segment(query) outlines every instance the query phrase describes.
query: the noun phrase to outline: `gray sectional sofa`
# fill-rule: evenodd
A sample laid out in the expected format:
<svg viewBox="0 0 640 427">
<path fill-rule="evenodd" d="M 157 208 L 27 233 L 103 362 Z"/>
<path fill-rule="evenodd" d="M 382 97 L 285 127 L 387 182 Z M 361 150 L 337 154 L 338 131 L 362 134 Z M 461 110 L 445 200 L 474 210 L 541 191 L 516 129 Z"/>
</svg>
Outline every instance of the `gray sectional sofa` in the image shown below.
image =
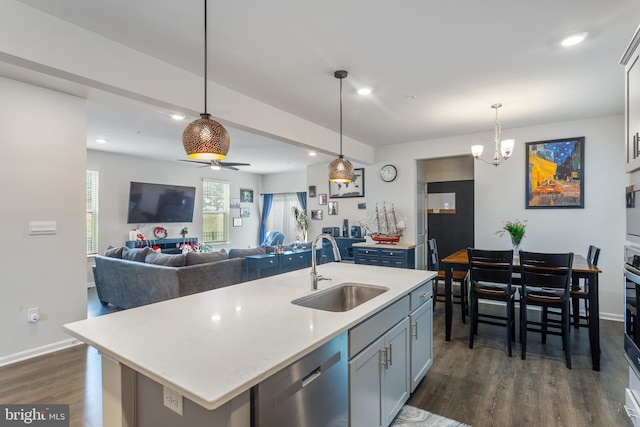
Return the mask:
<svg viewBox="0 0 640 427">
<path fill-rule="evenodd" d="M 108 248 L 104 256 L 96 255 L 93 270 L 97 294 L 103 306 L 109 304 L 126 309 L 232 285 L 242 282 L 244 257 L 230 258 L 224 250 L 218 252 L 178 254 L 174 255 L 157 253 L 149 248 L 121 248 Z"/>
</svg>

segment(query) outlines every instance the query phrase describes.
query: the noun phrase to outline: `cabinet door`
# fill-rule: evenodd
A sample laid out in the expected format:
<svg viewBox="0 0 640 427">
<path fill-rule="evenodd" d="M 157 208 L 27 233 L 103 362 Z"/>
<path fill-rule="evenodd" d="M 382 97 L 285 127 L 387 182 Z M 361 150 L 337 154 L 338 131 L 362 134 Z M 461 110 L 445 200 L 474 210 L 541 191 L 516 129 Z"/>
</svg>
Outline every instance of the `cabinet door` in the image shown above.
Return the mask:
<svg viewBox="0 0 640 427">
<path fill-rule="evenodd" d="M 386 361 L 386 355 L 382 352 L 385 342 L 383 336 L 366 348 L 349 362 L 349 391 L 350 427 L 382 427 L 383 419 L 382 394 L 384 367 L 381 362 Z"/>
<path fill-rule="evenodd" d="M 409 368 L 409 318 L 405 317 L 401 322 L 385 334 L 385 343 L 387 360 L 385 373 L 383 379 L 384 400 L 383 407 L 385 411 L 385 426 L 391 423 L 409 397 L 410 391 Z"/>
<path fill-rule="evenodd" d="M 636 51 L 626 68 L 626 112 L 627 166 L 626 171 L 630 172 L 640 168 L 640 59 Z"/>
<path fill-rule="evenodd" d="M 411 393 L 415 390 L 420 381 L 424 378 L 433 361 L 432 323 L 433 315 L 433 300 L 430 299 L 409 315 L 411 332 L 410 345 L 410 364 L 411 386 Z"/>
</svg>

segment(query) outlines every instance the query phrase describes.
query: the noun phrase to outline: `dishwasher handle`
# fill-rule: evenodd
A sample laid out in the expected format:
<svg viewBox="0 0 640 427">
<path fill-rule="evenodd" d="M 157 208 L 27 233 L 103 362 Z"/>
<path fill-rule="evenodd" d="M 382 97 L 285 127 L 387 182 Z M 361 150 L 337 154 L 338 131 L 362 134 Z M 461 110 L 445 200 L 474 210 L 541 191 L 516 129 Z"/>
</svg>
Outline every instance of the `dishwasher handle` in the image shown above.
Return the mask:
<svg viewBox="0 0 640 427">
<path fill-rule="evenodd" d="M 318 378 L 322 373 L 322 366 L 318 366 L 318 367 L 310 372 L 305 376 L 302 378 L 301 387 L 304 388 Z"/>
</svg>

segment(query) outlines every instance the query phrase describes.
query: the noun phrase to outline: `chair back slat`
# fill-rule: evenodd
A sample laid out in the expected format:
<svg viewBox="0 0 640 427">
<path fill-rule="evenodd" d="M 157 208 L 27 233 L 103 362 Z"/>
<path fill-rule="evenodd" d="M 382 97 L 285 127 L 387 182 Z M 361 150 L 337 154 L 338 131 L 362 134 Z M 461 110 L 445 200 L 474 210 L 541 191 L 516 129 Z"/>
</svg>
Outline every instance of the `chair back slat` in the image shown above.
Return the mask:
<svg viewBox="0 0 640 427">
<path fill-rule="evenodd" d="M 590 245 L 589 248 L 587 256 L 587 261 L 591 263 L 592 264 L 597 266 L 598 261 L 600 252 L 600 248 Z"/>
<path fill-rule="evenodd" d="M 563 289 L 568 292 L 570 285 L 570 280 L 572 271 L 573 253 L 541 253 L 520 251 L 520 267 L 521 279 L 524 287 L 548 288 Z"/>
<path fill-rule="evenodd" d="M 469 269 L 470 279 L 472 283 L 485 282 L 504 284 L 510 287 L 513 269 L 513 250 L 488 250 L 468 248 Z"/>
<path fill-rule="evenodd" d="M 427 241 L 428 251 L 428 269 L 431 271 L 439 271 L 439 256 L 436 241 L 436 239 L 430 239 Z"/>
</svg>

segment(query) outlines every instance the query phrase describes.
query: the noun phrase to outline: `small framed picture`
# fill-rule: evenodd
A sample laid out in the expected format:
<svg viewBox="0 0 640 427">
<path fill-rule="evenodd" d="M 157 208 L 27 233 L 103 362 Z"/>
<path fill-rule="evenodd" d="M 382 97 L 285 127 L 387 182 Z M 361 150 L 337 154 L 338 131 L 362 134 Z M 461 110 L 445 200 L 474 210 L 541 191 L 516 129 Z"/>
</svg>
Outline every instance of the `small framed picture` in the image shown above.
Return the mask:
<svg viewBox="0 0 640 427">
<path fill-rule="evenodd" d="M 233 220 L 233 227 L 241 227 L 243 222 L 242 217 L 234 217 Z"/>
<path fill-rule="evenodd" d="M 314 220 L 322 220 L 323 218 L 323 211 L 321 210 L 311 210 L 311 219 Z"/>
<path fill-rule="evenodd" d="M 308 194 L 310 198 L 316 197 L 316 186 L 309 186 L 309 194 Z"/>
<path fill-rule="evenodd" d="M 328 205 L 328 215 L 337 215 L 338 213 L 338 203 L 336 202 L 329 202 Z"/>
<path fill-rule="evenodd" d="M 241 210 L 241 217 L 246 217 L 246 218 L 250 217 L 250 208 L 248 207 L 242 207 Z"/>
<path fill-rule="evenodd" d="M 230 199 L 230 208 L 233 209 L 239 209 L 240 207 L 240 199 Z"/>
<path fill-rule="evenodd" d="M 253 190 L 251 189 L 240 189 L 240 202 L 245 203 L 253 203 Z"/>
<path fill-rule="evenodd" d="M 326 205 L 327 203 L 327 194 L 325 193 L 321 193 L 323 194 L 319 194 L 318 199 L 318 204 L 321 205 Z"/>
</svg>

